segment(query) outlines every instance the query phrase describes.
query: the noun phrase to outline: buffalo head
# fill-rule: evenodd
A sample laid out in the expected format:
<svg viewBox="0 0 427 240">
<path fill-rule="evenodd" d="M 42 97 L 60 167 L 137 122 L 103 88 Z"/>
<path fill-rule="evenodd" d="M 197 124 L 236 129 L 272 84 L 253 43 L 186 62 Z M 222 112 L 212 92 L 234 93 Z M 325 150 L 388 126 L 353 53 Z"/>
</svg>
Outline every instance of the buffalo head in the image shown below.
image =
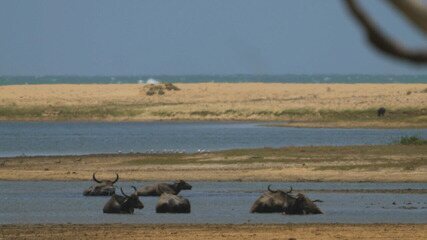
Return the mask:
<svg viewBox="0 0 427 240">
<path fill-rule="evenodd" d="M 182 190 L 191 190 L 192 188 L 192 186 L 183 180 L 179 180 L 175 181 L 175 183 L 176 187 L 177 185 L 177 189 Z"/>
<path fill-rule="evenodd" d="M 115 193 L 115 189 L 114 184 L 119 180 L 119 176 L 116 172 L 116 179 L 112 181 L 110 180 L 98 180 L 95 176 L 96 173 L 93 173 L 92 179 L 97 183 L 88 188 L 84 190 L 83 195 L 86 196 L 110 196 L 114 194 Z"/>
<path fill-rule="evenodd" d="M 304 195 L 300 193 L 298 193 L 296 197 L 295 203 L 284 210 L 286 214 L 298 214 L 302 215 L 309 214 L 322 214 L 321 210 L 313 203 L 320 200 L 317 200 L 313 201 Z"/>
</svg>

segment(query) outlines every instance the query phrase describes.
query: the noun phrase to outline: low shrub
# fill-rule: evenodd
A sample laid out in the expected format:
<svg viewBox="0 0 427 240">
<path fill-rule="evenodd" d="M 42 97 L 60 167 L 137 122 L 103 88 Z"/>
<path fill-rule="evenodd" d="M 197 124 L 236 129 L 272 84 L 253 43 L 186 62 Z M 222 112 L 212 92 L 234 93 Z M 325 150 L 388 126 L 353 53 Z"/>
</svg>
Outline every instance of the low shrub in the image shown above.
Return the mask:
<svg viewBox="0 0 427 240">
<path fill-rule="evenodd" d="M 403 145 L 422 145 L 427 144 L 427 140 L 422 139 L 415 136 L 404 136 L 406 137 L 401 137 L 399 143 Z"/>
</svg>

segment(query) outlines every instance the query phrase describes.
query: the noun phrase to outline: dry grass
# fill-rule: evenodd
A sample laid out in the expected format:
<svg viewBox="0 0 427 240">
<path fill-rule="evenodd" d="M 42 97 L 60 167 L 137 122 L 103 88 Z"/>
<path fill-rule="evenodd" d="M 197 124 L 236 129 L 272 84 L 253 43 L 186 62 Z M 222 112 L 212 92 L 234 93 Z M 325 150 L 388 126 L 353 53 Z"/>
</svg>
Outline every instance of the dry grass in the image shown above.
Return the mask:
<svg viewBox="0 0 427 240">
<path fill-rule="evenodd" d="M 427 127 L 427 95 L 423 92 L 426 88 L 426 84 L 291 84 L 269 83 L 200 83 L 196 84 L 176 84 L 180 91 L 165 91 L 163 95 L 147 95 L 147 86 L 139 84 L 104 85 L 100 84 L 86 85 L 38 85 L 0 86 L 0 119 L 7 120 L 89 120 L 122 121 L 173 120 L 226 120 L 291 121 L 290 125 L 297 126 L 332 127 L 336 126 L 345 127 Z M 376 118 L 376 109 L 382 105 L 387 108 L 386 118 Z"/>
</svg>

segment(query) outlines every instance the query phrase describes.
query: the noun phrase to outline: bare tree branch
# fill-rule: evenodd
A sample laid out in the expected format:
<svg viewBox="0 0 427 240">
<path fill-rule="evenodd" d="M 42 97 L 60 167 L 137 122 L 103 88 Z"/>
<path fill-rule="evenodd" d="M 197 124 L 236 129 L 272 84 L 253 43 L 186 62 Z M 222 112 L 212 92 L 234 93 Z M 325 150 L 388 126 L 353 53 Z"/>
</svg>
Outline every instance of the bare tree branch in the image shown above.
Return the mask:
<svg viewBox="0 0 427 240">
<path fill-rule="evenodd" d="M 381 30 L 363 10 L 357 5 L 355 0 L 345 0 L 347 6 L 351 14 L 355 17 L 365 30 L 367 37 L 370 43 L 379 50 L 388 55 L 397 58 L 409 61 L 413 63 L 422 64 L 427 64 L 427 50 L 423 49 L 415 50 L 406 48 L 399 43 L 384 34 Z"/>
<path fill-rule="evenodd" d="M 407 18 L 411 23 L 417 27 L 425 34 L 427 34 L 427 7 L 424 5 L 418 0 L 387 0 L 387 2 L 393 6 Z"/>
</svg>

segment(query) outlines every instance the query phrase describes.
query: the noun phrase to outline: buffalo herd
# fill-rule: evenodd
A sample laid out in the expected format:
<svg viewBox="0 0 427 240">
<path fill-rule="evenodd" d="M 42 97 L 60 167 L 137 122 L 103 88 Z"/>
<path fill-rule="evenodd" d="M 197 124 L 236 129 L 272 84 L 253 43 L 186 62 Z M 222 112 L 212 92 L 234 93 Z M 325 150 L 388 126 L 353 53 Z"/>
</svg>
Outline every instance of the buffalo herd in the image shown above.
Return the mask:
<svg viewBox="0 0 427 240">
<path fill-rule="evenodd" d="M 146 186 L 138 189 L 132 185 L 134 191 L 128 195 L 120 188 L 121 196 L 116 193 L 114 184 L 118 181 L 119 176 L 116 172 L 116 180 L 98 180 L 93 172 L 92 179 L 96 183 L 83 192 L 83 196 L 110 196 L 110 198 L 104 206 L 103 211 L 105 213 L 133 214 L 135 209 L 144 209 L 144 204 L 140 201 L 139 196 L 158 196 L 159 198 L 156 207 L 156 213 L 191 213 L 191 208 L 190 201 L 182 196 L 178 195 L 181 190 L 191 190 L 192 186 L 184 181 L 180 180 L 170 184 L 166 183 L 158 183 L 151 186 Z M 322 202 L 319 200 L 312 200 L 300 193 L 292 194 L 292 186 L 289 191 L 279 190 L 272 190 L 270 184 L 267 189 L 253 204 L 250 210 L 251 213 L 281 213 L 291 215 L 322 214 L 322 212 L 314 202 Z"/>
</svg>

